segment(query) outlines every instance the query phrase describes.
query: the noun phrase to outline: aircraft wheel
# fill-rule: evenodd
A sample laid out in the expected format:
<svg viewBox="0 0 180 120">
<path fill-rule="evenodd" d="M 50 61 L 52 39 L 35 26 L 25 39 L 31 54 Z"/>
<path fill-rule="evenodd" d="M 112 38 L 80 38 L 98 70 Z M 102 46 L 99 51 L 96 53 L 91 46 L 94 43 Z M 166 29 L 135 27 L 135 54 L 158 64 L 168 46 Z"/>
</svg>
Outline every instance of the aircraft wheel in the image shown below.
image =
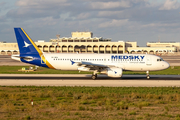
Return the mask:
<svg viewBox="0 0 180 120">
<path fill-rule="evenodd" d="M 92 79 L 95 80 L 97 77 L 97 73 L 96 75 L 92 75 Z"/>
<path fill-rule="evenodd" d="M 147 79 L 150 79 L 150 76 L 147 76 Z"/>
</svg>

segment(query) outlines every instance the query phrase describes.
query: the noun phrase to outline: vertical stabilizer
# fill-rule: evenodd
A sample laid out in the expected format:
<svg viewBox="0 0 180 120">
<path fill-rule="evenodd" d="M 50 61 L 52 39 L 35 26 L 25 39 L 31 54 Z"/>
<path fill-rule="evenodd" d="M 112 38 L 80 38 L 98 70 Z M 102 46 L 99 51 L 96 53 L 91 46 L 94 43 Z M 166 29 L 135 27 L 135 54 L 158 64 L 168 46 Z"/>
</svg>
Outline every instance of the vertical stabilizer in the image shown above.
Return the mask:
<svg viewBox="0 0 180 120">
<path fill-rule="evenodd" d="M 27 63 L 40 66 L 50 68 L 55 69 L 46 59 L 42 52 L 36 45 L 28 35 L 22 28 L 14 28 L 15 33 L 19 49 L 20 55 L 13 55 L 12 58 L 13 59 L 21 61 Z"/>
<path fill-rule="evenodd" d="M 41 55 L 42 53 L 41 51 L 32 40 L 25 31 L 21 28 L 14 28 L 15 33 L 17 41 L 19 48 L 20 54 L 37 54 Z"/>
</svg>

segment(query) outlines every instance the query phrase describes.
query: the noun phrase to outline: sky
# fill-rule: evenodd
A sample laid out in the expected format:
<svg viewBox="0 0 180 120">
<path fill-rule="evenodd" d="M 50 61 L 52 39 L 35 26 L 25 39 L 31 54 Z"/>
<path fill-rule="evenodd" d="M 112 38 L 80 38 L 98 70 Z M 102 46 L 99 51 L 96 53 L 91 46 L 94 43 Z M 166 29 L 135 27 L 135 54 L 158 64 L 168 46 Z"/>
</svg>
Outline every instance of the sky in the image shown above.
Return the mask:
<svg viewBox="0 0 180 120">
<path fill-rule="evenodd" d="M 146 46 L 146 42 L 180 42 L 180 0 L 0 0 L 0 41 L 13 42 L 17 42 L 14 33 L 14 27 L 22 27 L 34 41 L 40 40 L 44 40 L 48 42 L 52 38 L 56 38 L 57 33 L 62 37 L 71 37 L 71 32 L 80 31 L 88 31 L 93 32 L 93 37 L 97 37 L 110 38 L 114 41 L 128 41 L 137 42 L 138 46 Z"/>
</svg>

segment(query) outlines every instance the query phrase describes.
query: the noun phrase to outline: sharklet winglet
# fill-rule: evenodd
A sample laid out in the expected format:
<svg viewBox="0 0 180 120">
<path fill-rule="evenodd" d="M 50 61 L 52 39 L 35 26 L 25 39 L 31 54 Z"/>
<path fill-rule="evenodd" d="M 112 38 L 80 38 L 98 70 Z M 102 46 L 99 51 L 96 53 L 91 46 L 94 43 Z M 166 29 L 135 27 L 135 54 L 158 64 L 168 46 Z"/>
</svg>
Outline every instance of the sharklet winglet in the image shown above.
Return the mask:
<svg viewBox="0 0 180 120">
<path fill-rule="evenodd" d="M 75 62 L 71 60 L 70 60 L 73 66 L 74 63 L 75 65 Z"/>
</svg>

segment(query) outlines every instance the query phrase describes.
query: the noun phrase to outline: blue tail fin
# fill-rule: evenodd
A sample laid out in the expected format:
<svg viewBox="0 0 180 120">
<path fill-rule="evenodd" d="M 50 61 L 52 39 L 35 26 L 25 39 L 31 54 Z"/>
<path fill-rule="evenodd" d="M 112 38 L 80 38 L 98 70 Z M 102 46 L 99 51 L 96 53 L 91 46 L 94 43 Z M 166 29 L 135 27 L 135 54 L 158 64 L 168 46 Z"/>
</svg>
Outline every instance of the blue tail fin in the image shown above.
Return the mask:
<svg viewBox="0 0 180 120">
<path fill-rule="evenodd" d="M 41 55 L 42 53 L 41 51 L 32 40 L 25 31 L 21 28 L 14 28 L 15 33 L 17 41 L 19 48 L 20 54 L 37 54 Z"/>
<path fill-rule="evenodd" d="M 19 47 L 20 55 L 18 56 L 12 56 L 21 60 L 20 61 L 31 64 L 40 66 L 50 68 L 55 69 L 46 59 L 42 52 L 36 45 L 32 40 L 22 28 L 14 28 L 15 33 L 17 41 Z"/>
</svg>

